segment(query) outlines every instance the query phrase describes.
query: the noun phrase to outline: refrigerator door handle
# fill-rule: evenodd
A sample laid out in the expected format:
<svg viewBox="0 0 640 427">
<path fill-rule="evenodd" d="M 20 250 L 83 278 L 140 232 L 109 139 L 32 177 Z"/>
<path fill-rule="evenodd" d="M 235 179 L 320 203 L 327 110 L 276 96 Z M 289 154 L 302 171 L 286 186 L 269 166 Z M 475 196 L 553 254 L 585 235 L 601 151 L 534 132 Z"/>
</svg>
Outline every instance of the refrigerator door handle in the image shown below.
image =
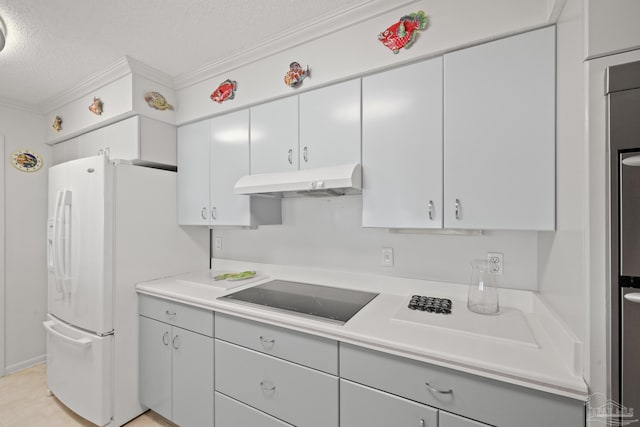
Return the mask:
<svg viewBox="0 0 640 427">
<path fill-rule="evenodd" d="M 64 341 L 82 348 L 87 348 L 91 346 L 92 340 L 86 338 L 76 339 L 63 334 L 53 328 L 55 322 L 50 320 L 51 321 L 44 321 L 43 324 L 44 328 L 51 334 L 56 336 Z"/>
<path fill-rule="evenodd" d="M 61 287 L 61 280 L 62 268 L 60 262 L 61 261 L 62 243 L 61 233 L 62 229 L 62 212 L 63 191 L 59 191 L 56 200 L 56 207 L 54 217 L 54 226 L 52 248 L 52 256 L 54 279 L 58 293 L 63 293 L 63 289 Z"/>
<path fill-rule="evenodd" d="M 72 192 L 69 190 L 65 190 L 62 199 L 62 209 L 63 215 L 61 222 L 63 225 L 63 254 L 62 286 L 64 291 L 69 295 L 70 292 L 66 285 L 70 281 L 71 263 L 71 222 L 72 196 Z"/>
<path fill-rule="evenodd" d="M 636 292 L 632 293 L 629 293 L 624 295 L 624 298 L 628 301 L 635 303 L 640 303 L 640 292 Z"/>
</svg>

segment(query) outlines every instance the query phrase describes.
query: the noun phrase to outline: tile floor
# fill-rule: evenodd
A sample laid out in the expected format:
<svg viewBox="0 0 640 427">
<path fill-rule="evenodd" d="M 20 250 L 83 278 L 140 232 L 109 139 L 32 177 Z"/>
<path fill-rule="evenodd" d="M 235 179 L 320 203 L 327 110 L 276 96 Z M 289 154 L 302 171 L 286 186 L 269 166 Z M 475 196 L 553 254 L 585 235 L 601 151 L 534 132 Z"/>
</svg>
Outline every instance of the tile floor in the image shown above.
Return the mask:
<svg viewBox="0 0 640 427">
<path fill-rule="evenodd" d="M 35 366 L 7 376 L 0 378 L 0 427 L 70 427 L 74 426 L 93 427 L 93 424 L 79 417 L 63 405 L 55 397 L 47 395 L 46 376 L 46 364 Z M 147 412 L 126 424 L 127 427 L 175 427 L 175 425 L 167 421 L 153 412 Z"/>
</svg>

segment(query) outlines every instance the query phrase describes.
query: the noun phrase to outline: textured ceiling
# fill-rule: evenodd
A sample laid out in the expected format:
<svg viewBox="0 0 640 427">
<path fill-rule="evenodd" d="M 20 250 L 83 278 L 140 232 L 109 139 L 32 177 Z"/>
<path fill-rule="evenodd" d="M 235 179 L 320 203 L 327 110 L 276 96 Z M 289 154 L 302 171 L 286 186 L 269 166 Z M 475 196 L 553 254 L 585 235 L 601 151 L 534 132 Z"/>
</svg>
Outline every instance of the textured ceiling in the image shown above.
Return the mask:
<svg viewBox="0 0 640 427">
<path fill-rule="evenodd" d="M 249 47 L 307 22 L 315 22 L 342 10 L 372 2 L 370 0 L 108 0 L 0 0 L 0 17 L 7 26 L 7 43 L 4 51 L 0 52 L 0 98 L 9 99 L 31 104 L 38 104 L 63 90 L 68 89 L 122 57 L 128 55 L 173 77 L 196 70 L 204 64 L 221 60 Z"/>
</svg>

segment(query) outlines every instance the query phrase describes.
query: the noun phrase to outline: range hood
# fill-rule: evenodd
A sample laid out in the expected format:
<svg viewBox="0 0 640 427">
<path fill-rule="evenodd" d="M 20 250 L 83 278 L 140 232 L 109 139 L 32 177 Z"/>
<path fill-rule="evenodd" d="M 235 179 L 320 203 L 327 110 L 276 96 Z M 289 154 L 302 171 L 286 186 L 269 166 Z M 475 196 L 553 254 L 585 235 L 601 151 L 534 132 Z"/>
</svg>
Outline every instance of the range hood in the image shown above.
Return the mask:
<svg viewBox="0 0 640 427">
<path fill-rule="evenodd" d="M 312 196 L 332 196 L 350 194 L 360 194 L 362 187 L 362 176 L 361 167 L 359 163 L 308 169 L 287 172 L 246 175 L 239 179 L 235 185 L 235 193 L 240 194 L 262 196 L 289 197 Z"/>
</svg>

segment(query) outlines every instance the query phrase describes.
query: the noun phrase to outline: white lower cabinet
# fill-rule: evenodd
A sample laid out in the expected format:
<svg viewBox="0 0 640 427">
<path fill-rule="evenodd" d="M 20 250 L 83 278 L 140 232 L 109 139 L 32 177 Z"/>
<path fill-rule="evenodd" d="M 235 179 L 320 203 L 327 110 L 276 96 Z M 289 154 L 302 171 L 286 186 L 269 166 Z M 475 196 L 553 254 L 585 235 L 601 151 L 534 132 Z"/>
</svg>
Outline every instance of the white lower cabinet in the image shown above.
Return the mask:
<svg viewBox="0 0 640 427">
<path fill-rule="evenodd" d="M 299 427 L 338 427 L 338 378 L 334 376 L 216 339 L 215 352 L 215 363 L 216 367 L 215 390 L 284 421 Z"/>
<path fill-rule="evenodd" d="M 216 391 L 215 396 L 215 427 L 246 427 L 250 426 L 263 427 L 293 427 L 293 426 L 242 403 L 228 397 Z"/>
<path fill-rule="evenodd" d="M 488 425 L 486 424 L 471 420 L 467 418 L 462 417 L 442 411 L 439 411 L 439 418 L 438 416 L 439 423 L 439 427 L 488 427 Z"/>
<path fill-rule="evenodd" d="M 140 400 L 142 404 L 182 427 L 194 427 L 213 426 L 214 420 L 213 402 L 214 362 L 214 338 L 140 315 L 139 319 L 140 333 Z M 184 313 L 188 313 L 189 309 L 185 310 L 183 305 L 179 305 Z M 209 311 L 209 322 L 213 324 L 212 315 Z M 203 310 L 191 309 L 199 312 Z"/>
<path fill-rule="evenodd" d="M 215 322 L 211 311 L 143 295 L 140 299 L 140 397 L 143 404 L 182 427 L 195 426 L 237 427 L 257 426 L 264 427 L 530 427 L 548 426 L 585 427 L 585 413 L 583 401 L 486 378 L 297 331 L 218 313 Z"/>
<path fill-rule="evenodd" d="M 438 427 L 438 410 L 434 408 L 405 399 L 371 388 L 340 379 L 340 427 L 387 427 L 392 426 L 405 427 Z"/>
<path fill-rule="evenodd" d="M 545 426 L 583 427 L 585 422 L 584 402 L 577 400 L 469 374 L 343 343 L 340 346 L 340 377 L 442 410 L 447 411 L 496 426 L 540 427 Z"/>
</svg>

